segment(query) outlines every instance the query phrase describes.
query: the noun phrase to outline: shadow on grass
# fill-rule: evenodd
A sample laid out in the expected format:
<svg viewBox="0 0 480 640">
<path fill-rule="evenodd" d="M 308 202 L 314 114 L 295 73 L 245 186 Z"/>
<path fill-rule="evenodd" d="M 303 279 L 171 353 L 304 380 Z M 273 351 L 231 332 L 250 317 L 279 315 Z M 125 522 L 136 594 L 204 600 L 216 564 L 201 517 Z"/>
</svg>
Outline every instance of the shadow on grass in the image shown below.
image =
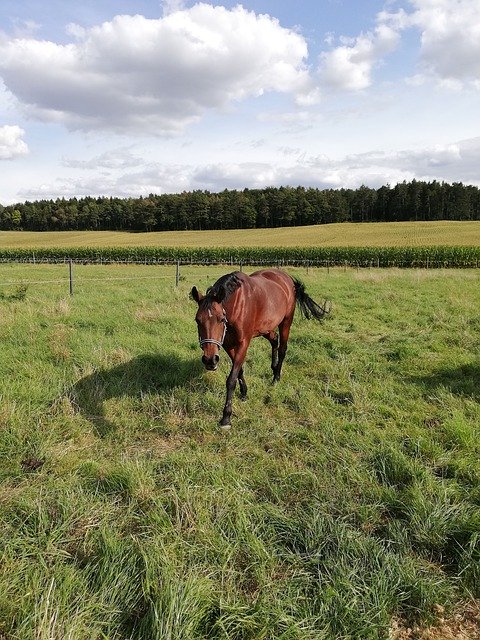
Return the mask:
<svg viewBox="0 0 480 640">
<path fill-rule="evenodd" d="M 465 397 L 480 402 L 480 365 L 471 363 L 459 366 L 441 369 L 428 376 L 418 377 L 411 377 L 412 381 L 423 386 L 428 391 L 433 391 L 442 388 L 446 389 L 455 395 Z"/>
<path fill-rule="evenodd" d="M 109 399 L 126 397 L 139 398 L 148 393 L 167 394 L 172 388 L 184 386 L 191 380 L 200 376 L 201 368 L 197 359 L 182 359 L 172 353 L 142 355 L 127 362 L 107 369 L 102 369 L 78 381 L 71 390 L 73 399 L 82 415 L 91 422 L 98 436 L 103 437 L 116 430 L 116 425 L 105 417 L 104 402 Z"/>
</svg>

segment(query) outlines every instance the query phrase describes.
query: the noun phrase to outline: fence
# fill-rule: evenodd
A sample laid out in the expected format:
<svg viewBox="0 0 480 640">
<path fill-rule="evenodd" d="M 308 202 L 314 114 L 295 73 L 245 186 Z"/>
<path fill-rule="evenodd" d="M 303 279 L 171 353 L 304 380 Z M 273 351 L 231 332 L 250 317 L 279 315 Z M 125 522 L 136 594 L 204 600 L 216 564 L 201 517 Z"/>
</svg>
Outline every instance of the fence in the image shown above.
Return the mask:
<svg viewBox="0 0 480 640">
<path fill-rule="evenodd" d="M 172 266 L 170 275 L 154 275 L 102 277 L 81 277 L 81 283 L 92 282 L 127 281 L 151 279 L 152 280 L 164 279 L 169 280 L 178 288 L 182 273 L 182 267 L 191 266 L 212 266 L 212 263 L 207 261 L 185 262 L 177 261 L 173 263 L 166 261 L 159 262 L 129 261 L 114 261 L 90 262 L 69 260 L 59 261 L 48 260 L 38 261 L 21 261 L 21 264 L 35 266 L 45 265 L 60 266 L 65 266 L 65 276 L 53 279 L 42 279 L 30 280 L 26 279 L 16 280 L 3 280 L 0 276 L 0 288 L 16 286 L 25 288 L 30 285 L 53 284 L 64 284 L 69 290 L 70 295 L 73 296 L 77 280 L 75 266 L 121 265 L 158 266 Z M 229 263 L 230 268 L 242 271 L 245 266 L 241 263 L 236 265 Z M 305 266 L 308 274 L 311 265 L 299 262 L 296 266 Z M 286 266 L 282 262 L 272 266 Z M 221 263 L 214 263 L 215 266 L 225 266 Z M 0 298 L 5 297 L 0 292 Z"/>
<path fill-rule="evenodd" d="M 326 260 L 297 260 L 291 259 L 269 260 L 253 260 L 246 263 L 241 261 L 236 263 L 232 258 L 224 261 L 202 260 L 171 260 L 167 259 L 149 260 L 115 260 L 111 258 L 92 261 L 81 259 L 53 259 L 49 256 L 39 260 L 30 255 L 30 260 L 26 257 L 18 261 L 7 261 L 11 264 L 17 263 L 33 266 L 50 265 L 65 269 L 63 277 L 51 279 L 39 279 L 3 280 L 0 275 L 0 299 L 10 298 L 14 299 L 21 294 L 21 290 L 31 285 L 54 284 L 63 284 L 73 297 L 77 283 L 140 280 L 168 280 L 178 288 L 181 279 L 183 270 L 187 267 L 209 267 L 213 266 L 224 267 L 229 270 L 242 270 L 246 268 L 270 267 L 283 268 L 293 267 L 298 268 L 303 268 L 307 274 L 312 269 L 322 269 L 328 274 L 331 268 L 340 268 L 346 271 L 350 267 L 358 270 L 367 268 L 396 267 L 400 266 L 397 262 L 393 261 L 387 265 L 381 265 L 378 260 L 351 262 L 346 261 L 341 262 Z M 167 275 L 158 274 L 152 275 L 124 275 L 112 277 L 82 277 L 78 279 L 75 266 L 84 266 L 134 265 L 145 266 L 172 267 Z M 456 266 L 449 263 L 434 261 L 427 258 L 425 261 L 415 261 L 410 267 L 431 269 Z M 5 287 L 16 287 L 17 291 L 9 295 L 2 293 Z M 471 263 L 460 267 L 472 267 Z M 0 262 L 8 263 L 0 258 Z M 479 267 L 477 262 L 473 267 Z"/>
</svg>

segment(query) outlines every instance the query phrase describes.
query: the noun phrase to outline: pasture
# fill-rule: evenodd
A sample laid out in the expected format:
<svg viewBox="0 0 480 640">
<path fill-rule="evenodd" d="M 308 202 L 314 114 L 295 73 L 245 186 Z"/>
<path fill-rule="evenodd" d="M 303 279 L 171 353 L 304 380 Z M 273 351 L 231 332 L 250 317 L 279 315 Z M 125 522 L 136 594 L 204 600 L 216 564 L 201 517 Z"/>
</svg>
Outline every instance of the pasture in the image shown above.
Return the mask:
<svg viewBox="0 0 480 640">
<path fill-rule="evenodd" d="M 118 247 L 189 247 L 193 248 L 208 247 L 365 247 L 393 247 L 454 246 L 480 246 L 480 221 L 430 221 L 423 222 L 340 223 L 295 227 L 286 227 L 270 229 L 242 229 L 222 231 L 198 231 L 133 233 L 117 231 L 76 231 L 42 232 L 4 231 L 0 232 L 0 249 L 13 248 L 38 249 L 51 247 L 60 248 L 90 247 L 95 248 Z"/>
<path fill-rule="evenodd" d="M 201 640 L 286 640 L 385 639 L 410 628 L 447 621 L 480 597 L 480 271 L 466 270 L 288 269 L 318 302 L 328 297 L 334 309 L 323 325 L 295 317 L 280 384 L 271 387 L 270 347 L 264 339 L 253 340 L 245 364 L 250 399 L 243 404 L 235 394 L 233 428 L 226 433 L 217 428 L 229 365 L 224 355 L 217 373 L 204 372 L 194 324 L 195 304 L 187 297 L 193 284 L 203 290 L 226 271 L 221 267 L 184 267 L 179 288 L 174 287 L 171 266 L 75 266 L 75 296 L 69 297 L 64 265 L 2 265 L 0 269 L 0 478 L 0 639 L 5 640 Z"/>
</svg>

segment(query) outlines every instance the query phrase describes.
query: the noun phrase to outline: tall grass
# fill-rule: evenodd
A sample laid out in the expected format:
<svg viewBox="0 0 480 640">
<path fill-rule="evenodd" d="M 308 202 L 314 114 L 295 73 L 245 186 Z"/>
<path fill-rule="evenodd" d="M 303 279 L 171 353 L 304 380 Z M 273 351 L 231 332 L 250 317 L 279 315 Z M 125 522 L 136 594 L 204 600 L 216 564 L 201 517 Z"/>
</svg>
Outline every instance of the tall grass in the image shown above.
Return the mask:
<svg viewBox="0 0 480 640">
<path fill-rule="evenodd" d="M 30 285 L 23 297 L 0 296 L 0 364 L 3 374 L 0 389 L 0 635 L 7 639 L 143 640 L 387 638 L 393 617 L 423 625 L 434 619 L 439 606 L 454 610 L 457 602 L 480 596 L 480 518 L 478 305 L 480 301 L 478 271 L 320 270 L 291 269 L 315 299 L 332 299 L 332 316 L 322 324 L 295 319 L 281 383 L 270 385 L 269 345 L 260 339 L 253 342 L 247 359 L 248 403 L 234 402 L 234 425 L 229 434 L 217 429 L 228 367 L 224 357 L 218 374 L 208 375 L 201 368 L 189 292 L 193 283 L 203 289 L 225 271 L 221 267 L 185 268 L 178 289 L 163 266 L 76 266 L 76 294 L 67 301 L 64 284 Z M 28 280 L 31 266 L 4 265 L 2 281 Z M 37 265 L 38 279 L 53 280 L 58 266 Z"/>
</svg>

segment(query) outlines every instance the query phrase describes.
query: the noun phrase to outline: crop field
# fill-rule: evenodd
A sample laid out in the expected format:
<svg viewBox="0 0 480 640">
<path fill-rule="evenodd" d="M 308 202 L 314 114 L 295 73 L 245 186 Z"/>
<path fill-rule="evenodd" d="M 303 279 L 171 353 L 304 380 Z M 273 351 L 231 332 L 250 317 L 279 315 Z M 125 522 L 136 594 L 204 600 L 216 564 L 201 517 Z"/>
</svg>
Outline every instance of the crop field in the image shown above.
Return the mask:
<svg viewBox="0 0 480 640">
<path fill-rule="evenodd" d="M 203 290 L 226 271 L 221 267 L 185 267 L 176 288 L 171 266 L 75 265 L 75 294 L 70 298 L 64 265 L 0 265 L 0 640 L 323 640 L 418 638 L 432 624 L 431 638 L 451 638 L 461 623 L 469 639 L 480 635 L 480 270 L 290 269 L 316 301 L 331 300 L 334 310 L 322 324 L 295 317 L 281 383 L 271 386 L 268 342 L 254 339 L 247 357 L 245 375 L 250 388 L 247 403 L 235 397 L 232 430 L 218 429 L 228 368 L 225 355 L 217 373 L 203 371 L 189 292 L 193 284 Z"/>
<path fill-rule="evenodd" d="M 29 232 L 7 231 L 0 232 L 0 249 L 11 248 L 23 248 L 128 247 L 150 247 L 154 246 L 171 247 L 287 247 L 303 246 L 336 247 L 364 246 L 375 247 L 409 247 L 445 245 L 454 246 L 480 246 L 480 221 L 439 221 L 434 222 L 354 223 L 343 223 L 286 228 L 264 229 L 251 229 L 220 231 L 196 231 L 140 233 L 96 231 Z"/>
</svg>

